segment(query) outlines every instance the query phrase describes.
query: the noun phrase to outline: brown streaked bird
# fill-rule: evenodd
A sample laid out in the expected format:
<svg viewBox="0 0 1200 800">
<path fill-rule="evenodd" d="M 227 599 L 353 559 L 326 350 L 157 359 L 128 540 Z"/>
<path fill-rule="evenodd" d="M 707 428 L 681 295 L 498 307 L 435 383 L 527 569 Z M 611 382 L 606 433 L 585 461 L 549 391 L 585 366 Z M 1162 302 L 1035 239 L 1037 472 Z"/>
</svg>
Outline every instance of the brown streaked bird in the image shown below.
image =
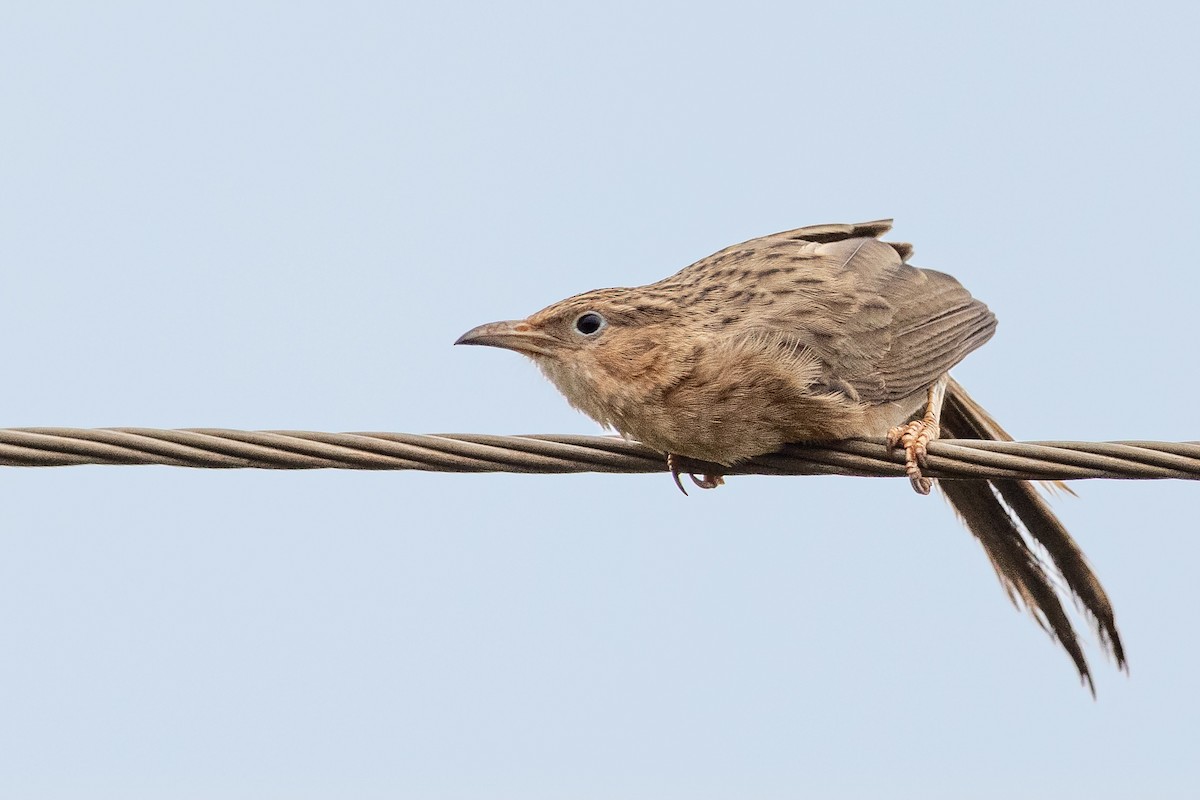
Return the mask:
<svg viewBox="0 0 1200 800">
<path fill-rule="evenodd" d="M 521 320 L 491 323 L 471 329 L 455 343 L 503 347 L 531 357 L 574 407 L 606 426 L 663 452 L 677 485 L 682 472 L 704 489 L 722 484 L 721 468 L 773 451 L 790 442 L 882 436 L 905 451 L 908 474 L 916 491 L 928 494 L 932 482 L 921 474 L 927 441 L 940 437 L 1011 441 L 1011 437 L 949 375 L 947 371 L 994 335 L 996 317 L 948 274 L 910 266 L 911 245 L 880 241 L 891 220 L 854 224 L 818 225 L 770 235 L 726 248 L 658 282 L 641 287 L 600 289 L 568 298 Z M 1031 482 L 1014 480 L 945 480 L 938 483 L 967 528 L 978 538 L 1014 605 L 1023 605 L 1072 658 L 1084 683 L 1095 693 L 1089 667 L 1056 586 L 1059 579 L 1090 618 L 1106 651 L 1125 669 L 1125 657 L 1110 601 L 1077 545 Z"/>
</svg>

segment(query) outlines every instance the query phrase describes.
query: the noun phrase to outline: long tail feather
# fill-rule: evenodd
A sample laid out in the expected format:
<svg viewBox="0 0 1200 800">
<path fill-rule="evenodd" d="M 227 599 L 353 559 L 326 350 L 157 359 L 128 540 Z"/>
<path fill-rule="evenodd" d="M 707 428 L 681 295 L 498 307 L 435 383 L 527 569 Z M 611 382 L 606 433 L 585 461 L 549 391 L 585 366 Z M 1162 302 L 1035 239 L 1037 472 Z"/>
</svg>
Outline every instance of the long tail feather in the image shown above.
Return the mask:
<svg viewBox="0 0 1200 800">
<path fill-rule="evenodd" d="M 967 528 L 978 538 L 1011 599 L 1026 606 L 1042 626 L 1063 646 L 1075 663 L 1081 678 L 1094 694 L 1092 678 L 1075 631 L 1056 591 L 1055 576 L 1060 579 L 1095 627 L 1102 644 L 1122 669 L 1127 669 L 1124 650 L 1109 599 L 1082 552 L 1030 481 L 1002 480 L 987 481 L 943 480 L 938 483 Z M 951 377 L 941 415 L 942 437 L 1011 441 L 1011 437 Z M 1050 488 L 1070 489 L 1059 483 Z"/>
</svg>

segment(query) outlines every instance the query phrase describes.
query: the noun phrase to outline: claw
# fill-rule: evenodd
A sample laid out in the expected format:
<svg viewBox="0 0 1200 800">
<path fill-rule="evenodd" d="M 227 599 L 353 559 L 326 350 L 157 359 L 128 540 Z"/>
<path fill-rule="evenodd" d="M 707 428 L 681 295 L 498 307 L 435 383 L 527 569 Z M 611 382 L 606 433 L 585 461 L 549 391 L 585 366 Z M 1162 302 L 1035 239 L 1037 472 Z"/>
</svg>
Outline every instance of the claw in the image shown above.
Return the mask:
<svg viewBox="0 0 1200 800">
<path fill-rule="evenodd" d="M 724 484 L 723 476 L 705 474 L 702 479 L 693 474 L 689 473 L 689 476 L 695 485 L 703 489 L 714 489 Z"/>
<path fill-rule="evenodd" d="M 695 468 L 701 464 L 709 466 L 717 466 L 703 462 L 693 462 L 673 454 L 667 454 L 667 465 L 676 485 L 685 496 L 689 495 L 681 480 L 681 475 L 686 473 L 696 486 L 702 489 L 714 489 L 724 484 L 723 476 L 705 473 L 701 478 L 681 466 L 681 461 Z"/>
<path fill-rule="evenodd" d="M 677 465 L 677 457 L 673 454 L 667 454 L 667 465 L 676 485 L 685 496 L 689 496 L 682 482 L 680 476 L 682 472 Z M 694 476 L 690 476 L 694 479 Z"/>
</svg>

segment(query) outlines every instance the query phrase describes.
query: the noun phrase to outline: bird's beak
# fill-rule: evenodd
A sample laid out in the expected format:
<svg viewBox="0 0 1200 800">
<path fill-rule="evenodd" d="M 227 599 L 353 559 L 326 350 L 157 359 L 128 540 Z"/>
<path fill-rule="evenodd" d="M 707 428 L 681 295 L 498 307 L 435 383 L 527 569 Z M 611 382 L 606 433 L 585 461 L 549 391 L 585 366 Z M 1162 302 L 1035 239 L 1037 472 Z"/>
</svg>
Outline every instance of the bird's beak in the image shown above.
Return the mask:
<svg viewBox="0 0 1200 800">
<path fill-rule="evenodd" d="M 552 355 L 552 347 L 555 340 L 550 336 L 536 329 L 527 322 L 522 320 L 487 323 L 479 326 L 465 333 L 455 341 L 454 345 L 483 345 L 508 349 L 529 355 Z"/>
</svg>

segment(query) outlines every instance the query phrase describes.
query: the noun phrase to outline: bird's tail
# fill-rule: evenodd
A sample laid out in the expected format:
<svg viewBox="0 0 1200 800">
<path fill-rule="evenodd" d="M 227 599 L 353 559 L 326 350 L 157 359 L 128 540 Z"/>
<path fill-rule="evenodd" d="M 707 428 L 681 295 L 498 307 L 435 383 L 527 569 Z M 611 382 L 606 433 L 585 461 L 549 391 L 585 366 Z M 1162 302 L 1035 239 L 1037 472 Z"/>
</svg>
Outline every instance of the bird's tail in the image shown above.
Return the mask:
<svg viewBox="0 0 1200 800">
<path fill-rule="evenodd" d="M 1010 599 L 1019 607 L 1023 604 L 1040 624 L 1071 656 L 1085 684 L 1095 693 L 1091 674 L 1075 631 L 1059 597 L 1057 583 L 1062 583 L 1093 624 L 1104 648 L 1122 669 L 1126 668 L 1125 655 L 1109 599 L 1081 551 L 1032 482 L 1016 480 L 940 480 L 939 485 L 960 518 L 981 543 Z M 948 438 L 1012 441 L 1012 437 L 950 377 L 941 416 L 941 436 Z M 1067 489 L 1062 483 L 1052 487 Z"/>
</svg>

